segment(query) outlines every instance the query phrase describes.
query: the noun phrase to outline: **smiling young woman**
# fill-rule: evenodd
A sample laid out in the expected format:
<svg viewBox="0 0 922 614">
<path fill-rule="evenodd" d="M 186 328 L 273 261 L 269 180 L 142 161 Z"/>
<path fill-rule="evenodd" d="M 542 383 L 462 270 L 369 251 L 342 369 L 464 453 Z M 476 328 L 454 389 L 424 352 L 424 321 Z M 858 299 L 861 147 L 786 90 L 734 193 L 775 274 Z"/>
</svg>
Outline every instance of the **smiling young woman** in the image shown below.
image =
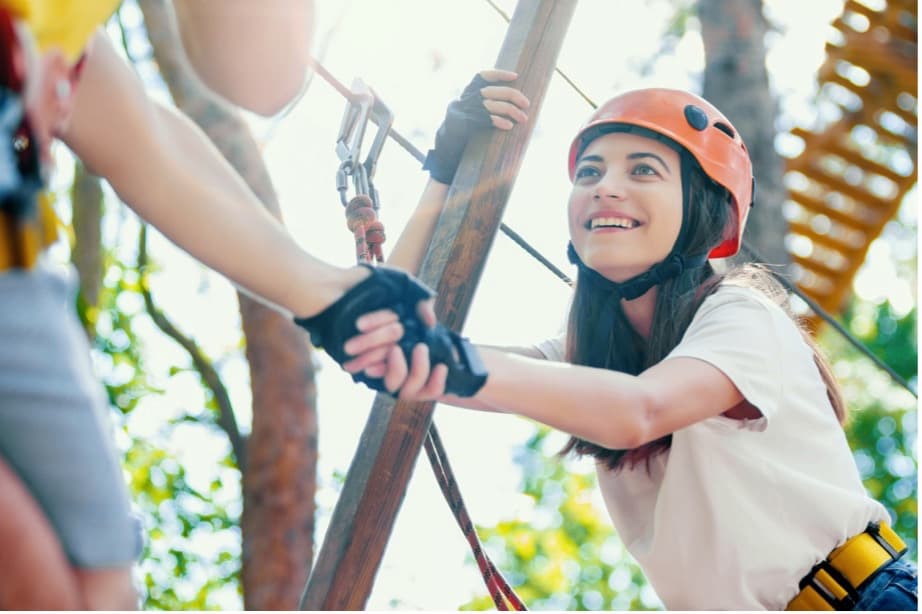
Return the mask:
<svg viewBox="0 0 922 614">
<path fill-rule="evenodd" d="M 574 139 L 570 150 L 569 257 L 579 270 L 565 335 L 526 348 L 480 348 L 488 380 L 472 399 L 444 395 L 445 368 L 430 369 L 426 347 L 418 346 L 408 367 L 401 353 L 382 349 L 401 332 L 390 316 L 373 313 L 358 322 L 363 334 L 347 342 L 345 351 L 357 357 L 343 366 L 379 376 L 404 399 L 437 400 L 480 410 L 520 414 L 571 434 L 566 451 L 595 457 L 601 491 L 615 528 L 667 608 L 688 610 L 827 609 L 912 609 L 916 607 L 915 566 L 899 560 L 906 547 L 889 528 L 886 509 L 866 494 L 841 426 L 846 409 L 825 360 L 788 311 L 786 292 L 766 271 L 750 265 L 718 276 L 708 260 L 733 256 L 739 249 L 754 190 L 752 164 L 744 143 L 728 119 L 705 100 L 685 91 L 650 89 L 624 93 L 601 106 Z M 516 75 L 490 70 L 478 92 L 452 104 L 441 134 L 469 135 L 477 125 L 508 129 L 524 119 L 527 102 L 509 83 Z M 417 211 L 390 262 L 415 271 L 447 192 L 444 162 L 427 187 Z M 429 157 L 442 162 L 441 142 Z"/>
</svg>

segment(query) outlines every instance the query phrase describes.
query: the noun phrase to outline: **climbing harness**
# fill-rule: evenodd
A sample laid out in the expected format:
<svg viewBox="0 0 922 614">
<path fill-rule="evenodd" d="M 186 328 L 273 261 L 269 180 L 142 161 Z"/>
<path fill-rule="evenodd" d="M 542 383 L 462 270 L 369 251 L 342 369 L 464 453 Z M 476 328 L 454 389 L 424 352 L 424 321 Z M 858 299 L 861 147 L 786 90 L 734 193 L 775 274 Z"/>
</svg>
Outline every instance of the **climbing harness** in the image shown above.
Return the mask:
<svg viewBox="0 0 922 614">
<path fill-rule="evenodd" d="M 830 553 L 828 557 L 816 565 L 799 583 L 800 591 L 786 608 L 787 611 L 804 610 L 819 611 L 852 610 L 860 598 L 859 591 L 889 563 L 900 558 L 907 550 L 907 546 L 886 523 L 871 523 L 865 531 L 851 538 Z"/>
<path fill-rule="evenodd" d="M 380 206 L 379 196 L 373 182 L 378 159 L 393 122 L 393 113 L 359 78 L 353 82 L 352 91 L 342 121 L 336 144 L 336 151 L 341 162 L 336 174 L 336 186 L 346 213 L 348 227 L 355 237 L 356 253 L 359 262 L 375 260 L 382 263 L 384 259 L 381 246 L 385 239 L 384 227 L 378 218 L 377 212 Z M 373 120 L 379 127 L 365 160 L 361 161 L 361 147 L 368 121 Z M 354 197 L 347 199 L 350 177 L 354 188 Z"/>
<path fill-rule="evenodd" d="M 23 105 L 21 95 L 24 85 L 24 57 L 15 30 L 12 14 L 0 5 L 0 272 L 12 268 L 31 268 L 44 248 L 53 243 L 57 237 L 56 221 L 49 197 L 42 192 L 44 184 L 38 150 Z"/>
<path fill-rule="evenodd" d="M 371 267 L 372 259 L 383 262 L 380 245 L 384 240 L 383 226 L 377 217 L 379 197 L 372 180 L 380 153 L 393 121 L 393 114 L 360 79 L 353 82 L 335 149 L 341 161 L 336 177 L 336 185 L 347 214 L 347 225 L 355 237 L 357 263 Z M 498 610 L 527 611 L 526 607 L 484 551 L 469 516 L 435 424 L 431 422 L 424 443 L 424 447 L 439 486 L 471 550 L 489 593 Z M 462 365 L 471 368 L 459 370 L 463 379 L 475 378 L 482 369 L 478 364 L 470 364 L 476 357 L 476 352 L 454 333 L 447 331 L 451 336 L 455 351 L 462 357 Z M 365 162 L 359 162 L 362 142 L 368 120 L 374 121 L 379 127 Z M 351 176 L 356 195 L 349 200 L 346 196 Z M 451 370 L 459 371 L 456 366 Z"/>
</svg>

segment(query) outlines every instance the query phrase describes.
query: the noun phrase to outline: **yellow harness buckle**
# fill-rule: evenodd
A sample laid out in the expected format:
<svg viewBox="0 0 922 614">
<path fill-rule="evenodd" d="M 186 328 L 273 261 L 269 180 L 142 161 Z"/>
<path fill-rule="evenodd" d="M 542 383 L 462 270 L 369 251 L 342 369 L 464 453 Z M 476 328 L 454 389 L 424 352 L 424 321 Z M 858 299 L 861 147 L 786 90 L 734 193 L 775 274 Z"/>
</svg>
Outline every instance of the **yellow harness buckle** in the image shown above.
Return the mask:
<svg viewBox="0 0 922 614">
<path fill-rule="evenodd" d="M 886 523 L 872 524 L 863 532 L 853 537 L 831 552 L 827 558 L 815 566 L 800 583 L 801 590 L 787 606 L 786 611 L 828 611 L 853 609 L 859 598 L 859 590 L 887 563 L 900 557 L 907 549 L 906 545 Z"/>
<path fill-rule="evenodd" d="M 29 269 L 34 266 L 41 252 L 56 241 L 58 235 L 57 228 L 57 218 L 47 193 L 43 192 L 38 197 L 38 211 L 34 218 L 21 218 L 6 211 L 0 210 L 0 272 L 13 268 Z"/>
</svg>

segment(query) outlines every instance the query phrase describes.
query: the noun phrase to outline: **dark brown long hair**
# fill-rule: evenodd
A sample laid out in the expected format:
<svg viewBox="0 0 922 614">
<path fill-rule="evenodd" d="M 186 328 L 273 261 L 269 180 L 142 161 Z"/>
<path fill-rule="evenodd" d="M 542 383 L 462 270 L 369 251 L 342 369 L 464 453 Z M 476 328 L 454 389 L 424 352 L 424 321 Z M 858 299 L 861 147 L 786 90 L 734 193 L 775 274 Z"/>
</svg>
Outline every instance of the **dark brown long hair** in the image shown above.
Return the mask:
<svg viewBox="0 0 922 614">
<path fill-rule="evenodd" d="M 787 292 L 768 268 L 748 264 L 718 276 L 709 262 L 701 267 L 689 269 L 659 285 L 649 338 L 645 339 L 634 329 L 624 312 L 620 301 L 612 302 L 608 293 L 579 274 L 569 314 L 566 340 L 565 359 L 573 364 L 604 368 L 636 375 L 662 360 L 677 346 L 701 303 L 725 281 L 754 288 L 773 299 L 797 322 L 789 304 Z M 681 163 L 688 165 L 686 186 L 688 203 L 681 254 L 704 254 L 722 241 L 725 229 L 734 216 L 727 191 L 709 178 L 691 156 L 683 153 Z M 646 462 L 670 448 L 672 438 L 670 434 L 630 450 L 612 450 L 572 436 L 560 454 L 574 452 L 580 455 L 591 455 L 611 470 Z M 841 423 L 845 421 L 845 405 L 827 362 L 808 333 L 799 325 L 806 341 L 813 350 L 815 361 L 826 385 L 829 398 Z M 609 339 L 598 339 L 600 318 L 613 318 Z"/>
</svg>

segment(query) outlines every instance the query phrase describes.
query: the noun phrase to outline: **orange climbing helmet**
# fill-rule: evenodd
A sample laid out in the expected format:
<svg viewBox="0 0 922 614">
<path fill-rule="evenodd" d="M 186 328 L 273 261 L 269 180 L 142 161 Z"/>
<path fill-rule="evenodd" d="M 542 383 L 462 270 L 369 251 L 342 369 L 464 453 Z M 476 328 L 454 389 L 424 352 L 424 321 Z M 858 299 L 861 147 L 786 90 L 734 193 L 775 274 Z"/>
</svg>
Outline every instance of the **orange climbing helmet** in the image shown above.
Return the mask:
<svg viewBox="0 0 922 614">
<path fill-rule="evenodd" d="M 752 165 L 747 149 L 737 131 L 723 114 L 706 100 L 688 92 L 669 89 L 651 88 L 631 91 L 614 98 L 599 107 L 574 139 L 570 148 L 568 164 L 570 178 L 573 182 L 578 157 L 590 141 L 610 131 L 605 128 L 616 124 L 639 127 L 666 137 L 685 148 L 699 163 L 706 175 L 729 191 L 736 216 L 736 223 L 721 243 L 710 252 L 709 258 L 723 258 L 735 255 L 739 251 L 746 219 L 753 202 L 754 180 Z"/>
</svg>

